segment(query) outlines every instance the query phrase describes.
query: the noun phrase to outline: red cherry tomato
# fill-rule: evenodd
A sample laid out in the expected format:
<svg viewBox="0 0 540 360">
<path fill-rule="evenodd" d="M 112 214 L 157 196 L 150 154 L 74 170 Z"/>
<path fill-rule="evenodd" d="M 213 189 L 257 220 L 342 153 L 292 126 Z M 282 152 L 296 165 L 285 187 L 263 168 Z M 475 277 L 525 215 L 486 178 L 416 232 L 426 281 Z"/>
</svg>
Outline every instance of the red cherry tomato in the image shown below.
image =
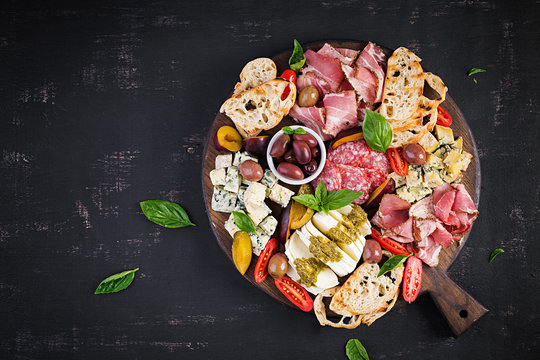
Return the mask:
<svg viewBox="0 0 540 360">
<path fill-rule="evenodd" d="M 391 239 L 385 237 L 383 238 L 379 230 L 374 227 L 372 227 L 371 237 L 377 241 L 383 248 L 391 252 L 396 255 L 408 255 L 409 252 L 404 245 L 398 242 Z"/>
<path fill-rule="evenodd" d="M 290 93 L 291 89 L 290 90 L 290 85 L 287 85 L 287 86 L 284 90 L 281 96 L 281 101 L 282 101 L 286 100 Z"/>
<path fill-rule="evenodd" d="M 297 82 L 296 81 L 296 74 L 293 70 L 287 69 L 282 73 L 280 77 L 293 83 Z"/>
<path fill-rule="evenodd" d="M 265 247 L 259 256 L 258 260 L 255 267 L 254 276 L 256 282 L 262 282 L 267 278 L 268 274 L 267 266 L 270 258 L 277 252 L 278 246 L 278 242 L 275 238 L 271 238 L 267 243 Z"/>
<path fill-rule="evenodd" d="M 452 123 L 452 118 L 448 112 L 443 108 L 440 106 L 438 106 L 437 111 L 438 112 L 437 119 L 437 124 L 438 124 L 445 127 L 449 127 Z"/>
<path fill-rule="evenodd" d="M 404 300 L 410 303 L 414 301 L 417 297 L 419 293 L 421 288 L 422 278 L 422 261 L 414 256 L 410 256 L 407 261 L 404 273 L 403 284 L 403 290 L 402 292 Z"/>
<path fill-rule="evenodd" d="M 408 163 L 403 157 L 402 153 L 403 149 L 401 148 L 388 148 L 387 153 L 392 168 L 395 173 L 400 176 L 406 176 L 408 171 Z"/>
<path fill-rule="evenodd" d="M 311 311 L 313 307 L 313 301 L 306 290 L 300 285 L 291 279 L 287 275 L 280 278 L 274 279 L 276 287 L 295 305 L 305 312 Z"/>
</svg>

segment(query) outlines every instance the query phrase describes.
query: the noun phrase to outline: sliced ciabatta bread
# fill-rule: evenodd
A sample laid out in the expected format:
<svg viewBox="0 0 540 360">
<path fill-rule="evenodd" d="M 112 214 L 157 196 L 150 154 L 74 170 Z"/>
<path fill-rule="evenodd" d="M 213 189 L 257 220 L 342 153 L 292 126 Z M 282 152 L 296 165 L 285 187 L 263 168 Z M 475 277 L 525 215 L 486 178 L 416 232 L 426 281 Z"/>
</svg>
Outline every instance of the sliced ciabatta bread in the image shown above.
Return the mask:
<svg viewBox="0 0 540 360">
<path fill-rule="evenodd" d="M 275 79 L 266 82 L 249 90 L 233 96 L 225 101 L 220 108 L 220 112 L 224 113 L 233 121 L 240 132 L 244 137 L 257 135 L 261 130 L 270 129 L 277 125 L 288 112 L 294 104 L 296 97 L 296 88 L 294 84 L 288 81 L 280 79 Z M 287 87 L 290 87 L 288 95 L 284 100 L 281 99 L 282 95 Z"/>
<path fill-rule="evenodd" d="M 270 58 L 257 58 L 247 63 L 244 67 L 240 75 L 240 82 L 235 85 L 234 95 L 235 95 L 260 85 L 263 83 L 276 78 L 277 74 L 277 69 L 275 64 Z"/>
<path fill-rule="evenodd" d="M 383 92 L 383 99 L 378 111 L 381 114 L 386 118 L 394 131 L 399 131 L 408 129 L 416 125 L 414 115 L 417 109 L 423 93 L 424 83 L 425 78 L 423 70 L 420 64 L 421 59 L 409 50 L 403 47 L 399 47 L 388 60 L 387 72 Z"/>
</svg>

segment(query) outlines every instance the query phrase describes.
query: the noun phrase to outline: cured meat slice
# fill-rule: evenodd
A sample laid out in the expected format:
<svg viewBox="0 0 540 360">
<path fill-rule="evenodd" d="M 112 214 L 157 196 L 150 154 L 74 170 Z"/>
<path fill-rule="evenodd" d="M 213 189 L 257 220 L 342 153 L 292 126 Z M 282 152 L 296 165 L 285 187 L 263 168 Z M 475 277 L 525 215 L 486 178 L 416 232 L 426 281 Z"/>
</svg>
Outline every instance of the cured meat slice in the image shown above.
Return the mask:
<svg viewBox="0 0 540 360">
<path fill-rule="evenodd" d="M 307 86 L 311 85 L 316 87 L 319 93 L 320 97 L 322 97 L 326 94 L 330 92 L 330 87 L 327 81 L 319 77 L 312 72 L 304 70 L 302 74 L 298 76 L 296 83 L 297 93 L 300 93 L 301 90 Z"/>
<path fill-rule="evenodd" d="M 384 173 L 386 180 L 386 175 L 391 172 L 391 165 L 389 160 L 386 154 L 372 149 L 368 146 L 369 155 L 357 164 L 357 165 L 361 167 L 377 169 Z"/>
<path fill-rule="evenodd" d="M 333 162 L 337 164 L 357 166 L 365 161 L 366 161 L 367 157 L 371 155 L 370 148 L 364 140 L 356 140 L 354 141 L 347 142 L 339 146 L 335 149 L 330 150 L 327 157 L 329 159 Z"/>
<path fill-rule="evenodd" d="M 366 47 L 366 48 L 363 50 L 368 52 L 377 62 L 383 69 L 384 70 L 386 70 L 387 61 L 387 57 L 386 56 L 380 47 L 375 45 L 375 44 L 370 42 Z"/>
<path fill-rule="evenodd" d="M 392 194 L 386 194 L 382 197 L 378 213 L 378 214 L 385 229 L 390 229 L 398 226 L 406 222 L 409 218 L 409 209 L 410 205 L 407 201 L 403 200 L 396 195 Z"/>
<path fill-rule="evenodd" d="M 323 101 L 326 112 L 326 125 L 324 131 L 329 134 L 333 135 L 335 137 L 340 131 L 348 129 L 358 125 L 356 97 L 354 91 L 348 91 L 340 93 L 334 93 L 328 94 L 324 97 Z"/>
<path fill-rule="evenodd" d="M 288 115 L 292 117 L 317 133 L 324 141 L 329 140 L 332 136 L 323 132 L 325 125 L 325 108 L 311 107 L 301 107 L 297 105 L 299 104 L 294 104 L 290 111 Z"/>
<path fill-rule="evenodd" d="M 432 237 L 426 237 L 425 246 L 417 247 L 415 256 L 417 257 L 429 266 L 434 267 L 438 265 L 439 256 L 442 246 L 436 243 Z"/>
<path fill-rule="evenodd" d="M 408 220 L 398 226 L 385 230 L 383 233 L 384 236 L 387 236 L 397 241 L 404 243 L 409 243 L 414 241 L 413 232 L 413 219 L 409 218 Z"/>
<path fill-rule="evenodd" d="M 409 211 L 409 216 L 419 219 L 436 219 L 434 207 L 433 208 L 432 195 L 425 198 L 412 205 Z"/>
<path fill-rule="evenodd" d="M 371 103 L 375 102 L 377 93 L 377 78 L 368 70 L 362 67 L 356 69 L 356 71 L 350 66 L 345 64 L 341 64 L 342 70 L 347 80 L 351 85 L 357 93 L 360 98 L 361 99 L 368 103 Z"/>
<path fill-rule="evenodd" d="M 341 176 L 341 188 L 363 193 L 360 197 L 353 201 L 354 204 L 361 204 L 365 202 L 369 198 L 369 194 L 371 182 L 368 174 L 366 170 L 361 168 L 356 167 L 347 165 L 343 165 L 337 164 L 336 166 Z"/>
<path fill-rule="evenodd" d="M 377 87 L 376 94 L 374 102 L 378 102 L 382 101 L 383 90 L 385 77 L 385 73 L 379 62 L 383 59 L 381 55 L 382 53 L 384 55 L 381 50 L 377 46 L 370 42 L 363 50 L 360 54 L 358 58 L 355 63 L 358 68 L 362 67 L 367 69 L 371 71 L 375 76 L 377 80 Z"/>
<path fill-rule="evenodd" d="M 323 55 L 317 53 L 312 50 L 307 50 L 304 54 L 307 63 L 315 74 L 320 77 L 327 81 L 330 86 L 331 91 L 336 91 L 343 80 L 344 79 L 344 75 L 341 69 L 339 60 Z"/>
<path fill-rule="evenodd" d="M 372 192 L 376 189 L 385 181 L 387 177 L 387 173 L 382 169 L 376 168 L 366 168 L 368 174 L 371 180 L 371 183 L 370 192 Z"/>
<path fill-rule="evenodd" d="M 451 209 L 455 199 L 456 193 L 453 188 L 449 185 L 449 190 L 445 192 L 439 198 L 440 194 L 433 194 L 434 205 L 435 209 L 435 214 L 438 219 L 446 223 L 450 214 Z M 438 198 L 440 199 L 437 201 L 434 199 Z"/>
<path fill-rule="evenodd" d="M 323 44 L 325 45 L 316 53 L 340 60 L 339 61 L 348 65 L 354 64 L 353 63 L 356 58 L 356 56 L 352 57 L 348 57 L 348 56 L 342 53 L 327 43 Z"/>
<path fill-rule="evenodd" d="M 346 57 L 353 59 L 353 61 L 356 60 L 357 57 L 359 53 L 359 51 L 351 49 L 342 48 L 338 48 L 335 50 L 337 50 Z"/>
<path fill-rule="evenodd" d="M 312 185 L 315 189 L 321 180 L 324 182 L 327 188 L 327 191 L 333 191 L 341 189 L 342 185 L 341 175 L 336 165 L 327 159 L 325 163 L 324 167 L 322 171 L 317 178 L 312 181 Z"/>
<path fill-rule="evenodd" d="M 432 235 L 434 241 L 443 246 L 447 248 L 448 247 L 452 244 L 453 240 L 452 234 L 448 232 L 444 226 L 439 222 L 437 222 L 437 225 L 435 230 Z"/>
<path fill-rule="evenodd" d="M 354 91 L 354 89 L 350 83 L 349 83 L 347 79 L 344 79 L 340 86 L 339 91 Z"/>
<path fill-rule="evenodd" d="M 479 212 L 476 208 L 472 199 L 466 190 L 463 184 L 452 184 L 453 188 L 457 190 L 455 201 L 452 207 L 452 210 L 458 212 L 464 212 L 469 214 L 473 214 Z"/>
</svg>

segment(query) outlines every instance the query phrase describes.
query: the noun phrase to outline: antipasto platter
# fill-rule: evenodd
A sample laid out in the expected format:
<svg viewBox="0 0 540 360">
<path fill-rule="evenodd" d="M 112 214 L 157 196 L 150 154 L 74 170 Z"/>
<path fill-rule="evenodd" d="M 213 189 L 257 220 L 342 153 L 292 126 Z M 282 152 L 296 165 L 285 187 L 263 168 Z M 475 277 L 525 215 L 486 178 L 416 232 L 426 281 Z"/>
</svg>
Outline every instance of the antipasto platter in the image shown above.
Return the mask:
<svg viewBox="0 0 540 360">
<path fill-rule="evenodd" d="M 212 229 L 220 246 L 247 280 L 269 295 L 288 306 L 314 312 L 320 325 L 348 328 L 371 324 L 393 308 L 413 301 L 421 294 L 428 291 L 447 320 L 455 336 L 460 335 L 488 311 L 448 277 L 446 271 L 466 242 L 472 225 L 477 217 L 480 185 L 480 168 L 473 136 L 461 112 L 439 77 L 423 70 L 418 57 L 406 48 L 391 50 L 369 42 L 331 41 L 302 45 L 295 42 L 295 48 L 271 58 L 259 58 L 245 65 L 231 97 L 224 102 L 211 127 L 204 152 L 202 178 L 205 201 Z"/>
</svg>

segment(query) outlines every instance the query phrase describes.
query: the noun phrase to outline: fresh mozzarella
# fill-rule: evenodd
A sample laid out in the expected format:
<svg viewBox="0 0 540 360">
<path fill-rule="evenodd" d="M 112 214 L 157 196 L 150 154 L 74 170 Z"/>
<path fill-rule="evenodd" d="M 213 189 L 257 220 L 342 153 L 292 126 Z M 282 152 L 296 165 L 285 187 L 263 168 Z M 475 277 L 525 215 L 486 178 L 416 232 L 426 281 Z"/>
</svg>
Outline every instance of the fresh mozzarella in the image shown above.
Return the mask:
<svg viewBox="0 0 540 360">
<path fill-rule="evenodd" d="M 315 227 L 328 237 L 333 240 L 329 234 L 332 229 L 336 228 L 339 230 L 341 227 L 339 221 L 333 217 L 322 212 L 318 212 L 314 214 L 311 220 Z M 350 244 L 337 243 L 343 251 L 347 253 L 356 263 L 357 263 L 362 255 L 362 251 L 356 246 L 357 237 L 358 236 L 354 235 Z"/>
<path fill-rule="evenodd" d="M 301 279 L 297 272 L 295 268 L 289 262 L 289 266 L 286 274 L 293 280 L 297 282 Z M 314 286 L 310 287 L 300 284 L 302 286 L 309 292 L 310 292 L 315 295 L 317 295 L 324 290 L 324 289 Z"/>
<path fill-rule="evenodd" d="M 355 242 L 360 251 L 363 251 L 363 248 L 365 244 L 365 237 L 361 235 L 365 233 L 365 229 L 363 228 L 360 229 L 356 228 L 358 230 L 356 233 L 357 236 L 355 237 L 357 241 Z M 337 210 L 331 210 L 329 213 L 330 216 L 335 219 L 339 222 L 349 222 L 352 226 L 352 222 L 349 220 Z M 371 232 L 370 230 L 369 233 Z"/>
<path fill-rule="evenodd" d="M 371 232 L 371 226 L 370 221 L 366 219 L 358 228 L 360 232 L 363 236 L 369 235 Z M 346 216 L 350 214 L 353 209 L 353 205 L 348 205 L 336 210 L 336 211 Z M 360 205 L 355 205 L 358 206 Z"/>
</svg>

